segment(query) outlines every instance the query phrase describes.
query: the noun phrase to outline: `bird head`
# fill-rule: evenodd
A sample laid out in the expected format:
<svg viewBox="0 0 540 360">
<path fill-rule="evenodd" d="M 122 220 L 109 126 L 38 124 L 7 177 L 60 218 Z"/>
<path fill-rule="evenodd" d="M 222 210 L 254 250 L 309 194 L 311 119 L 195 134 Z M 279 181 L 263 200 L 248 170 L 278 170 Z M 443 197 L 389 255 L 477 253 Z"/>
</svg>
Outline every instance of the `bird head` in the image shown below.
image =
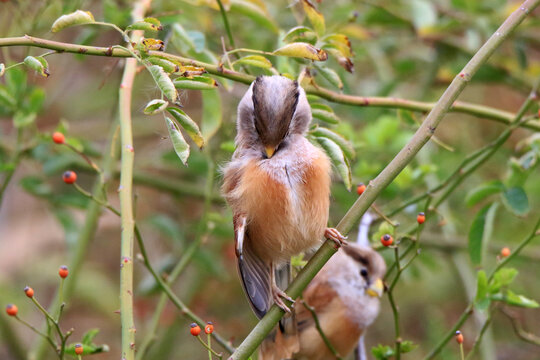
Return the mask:
<svg viewBox="0 0 540 360">
<path fill-rule="evenodd" d="M 386 270 L 386 265 L 383 258 L 375 251 L 369 247 L 362 247 L 354 244 L 350 244 L 342 248 L 345 253 L 354 260 L 357 265 L 361 281 L 365 289 L 366 294 L 373 297 L 381 297 L 385 289 L 383 280 Z"/>
</svg>

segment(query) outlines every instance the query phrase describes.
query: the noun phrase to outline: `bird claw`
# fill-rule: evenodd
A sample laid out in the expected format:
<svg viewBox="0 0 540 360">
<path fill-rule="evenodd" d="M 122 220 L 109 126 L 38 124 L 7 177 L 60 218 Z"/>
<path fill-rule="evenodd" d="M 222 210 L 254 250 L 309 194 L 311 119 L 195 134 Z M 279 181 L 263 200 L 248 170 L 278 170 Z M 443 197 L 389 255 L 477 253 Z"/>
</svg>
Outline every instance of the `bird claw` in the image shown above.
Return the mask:
<svg viewBox="0 0 540 360">
<path fill-rule="evenodd" d="M 272 296 L 275 304 L 283 310 L 288 313 L 291 313 L 291 309 L 286 305 L 282 299 L 282 298 L 294 304 L 295 302 L 292 298 L 287 295 L 284 291 L 280 289 L 275 285 L 273 285 L 272 288 Z"/>
<path fill-rule="evenodd" d="M 340 248 L 342 245 L 347 246 L 348 242 L 346 241 L 347 237 L 342 235 L 337 229 L 333 228 L 328 228 L 325 230 L 325 234 L 324 234 L 326 238 L 332 240 L 336 244 L 336 248 Z"/>
</svg>

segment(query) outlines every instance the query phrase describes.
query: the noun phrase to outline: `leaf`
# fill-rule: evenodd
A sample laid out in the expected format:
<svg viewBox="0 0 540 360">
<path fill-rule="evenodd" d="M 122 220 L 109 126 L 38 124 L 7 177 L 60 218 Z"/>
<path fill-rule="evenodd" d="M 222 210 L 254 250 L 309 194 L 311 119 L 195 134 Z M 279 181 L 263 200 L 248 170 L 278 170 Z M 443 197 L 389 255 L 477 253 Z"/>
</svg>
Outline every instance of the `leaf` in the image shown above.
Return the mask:
<svg viewBox="0 0 540 360">
<path fill-rule="evenodd" d="M 22 128 L 27 126 L 35 122 L 35 121 L 37 114 L 33 112 L 29 113 L 26 113 L 22 111 L 17 111 L 14 115 L 13 119 L 13 123 L 16 128 Z"/>
<path fill-rule="evenodd" d="M 518 306 L 528 308 L 538 308 L 540 305 L 534 300 L 528 298 L 522 295 L 518 295 L 509 290 L 508 290 L 504 299 L 505 302 L 510 305 Z"/>
<path fill-rule="evenodd" d="M 343 83 L 341 79 L 338 74 L 334 70 L 327 67 L 316 65 L 315 66 L 316 68 L 319 72 L 326 80 L 339 89 L 343 89 Z"/>
<path fill-rule="evenodd" d="M 477 284 L 475 300 L 475 306 L 480 310 L 484 310 L 488 308 L 490 302 L 487 296 L 488 292 L 488 283 L 486 274 L 484 270 L 480 270 L 477 274 Z"/>
<path fill-rule="evenodd" d="M 148 68 L 154 80 L 160 89 L 163 93 L 170 101 L 175 102 L 177 99 L 177 92 L 173 83 L 169 76 L 165 72 L 159 65 L 153 65 Z"/>
<path fill-rule="evenodd" d="M 172 28 L 173 34 L 172 40 L 177 47 L 183 52 L 186 52 L 192 49 L 195 49 L 195 43 L 191 38 L 188 33 L 179 23 L 175 23 Z M 176 41 L 177 37 L 179 41 Z"/>
<path fill-rule="evenodd" d="M 340 176 L 344 182 L 345 185 L 348 191 L 350 191 L 352 182 L 350 166 L 341 149 L 335 142 L 327 138 L 323 137 L 317 137 L 316 140 L 323 148 L 328 155 L 332 162 L 336 167 Z"/>
<path fill-rule="evenodd" d="M 469 232 L 469 253 L 472 263 L 476 265 L 480 264 L 482 260 L 483 246 L 491 236 L 495 214 L 498 207 L 498 203 L 492 203 L 494 204 L 489 204 L 482 208 L 477 214 L 471 225 Z"/>
<path fill-rule="evenodd" d="M 163 29 L 163 28 L 159 20 L 155 18 L 146 18 L 142 21 L 138 21 L 130 25 L 125 29 L 129 31 L 131 30 L 158 31 Z"/>
<path fill-rule="evenodd" d="M 245 16 L 249 17 L 258 24 L 274 32 L 274 33 L 278 33 L 279 29 L 270 15 L 265 9 L 252 2 L 247 1 L 243 0 L 231 0 L 230 12 L 233 12 L 245 15 Z"/>
<path fill-rule="evenodd" d="M 244 64 L 267 69 L 271 68 L 273 66 L 271 62 L 266 58 L 262 56 L 258 55 L 249 55 L 251 56 L 246 56 L 239 59 L 233 62 L 233 66 L 235 64 Z"/>
<path fill-rule="evenodd" d="M 167 108 L 167 110 L 180 124 L 199 148 L 203 147 L 205 142 L 203 137 L 196 122 L 191 119 L 185 112 L 177 108 L 171 107 Z"/>
<path fill-rule="evenodd" d="M 159 99 L 156 99 L 152 100 L 148 103 L 143 111 L 145 115 L 153 115 L 159 113 L 161 113 L 167 107 L 169 103 L 166 101 Z"/>
<path fill-rule="evenodd" d="M 214 136 L 220 127 L 222 123 L 222 108 L 221 97 L 219 92 L 215 91 L 209 92 L 207 91 L 202 93 L 203 105 L 203 111 L 201 127 L 202 135 L 207 143 L 213 135 Z"/>
<path fill-rule="evenodd" d="M 7 107 L 14 108 L 16 107 L 17 103 L 16 99 L 2 86 L 0 86 L 0 105 L 3 105 Z"/>
<path fill-rule="evenodd" d="M 328 138 L 336 143 L 341 149 L 346 156 L 351 159 L 354 159 L 356 155 L 353 147 L 351 143 L 341 135 L 327 128 L 321 127 L 317 127 L 310 132 L 317 137 L 324 137 Z"/>
<path fill-rule="evenodd" d="M 83 336 L 81 342 L 84 345 L 91 345 L 95 337 L 99 332 L 100 330 L 96 328 L 95 328 L 87 331 Z"/>
<path fill-rule="evenodd" d="M 142 38 L 140 42 L 140 43 L 137 44 L 137 49 L 143 52 L 147 52 L 151 50 L 159 51 L 163 51 L 165 46 L 164 42 L 163 41 L 159 39 L 149 38 Z"/>
<path fill-rule="evenodd" d="M 322 36 L 325 32 L 326 28 L 325 27 L 325 21 L 324 17 L 314 6 L 309 0 L 302 0 L 303 6 L 305 12 L 307 17 L 319 36 Z"/>
<path fill-rule="evenodd" d="M 338 49 L 341 54 L 345 57 L 349 58 L 353 56 L 351 45 L 350 41 L 346 35 L 342 34 L 331 34 L 323 38 L 323 41 L 335 48 Z"/>
<path fill-rule="evenodd" d="M 511 268 L 502 268 L 495 273 L 489 287 L 489 291 L 492 293 L 497 293 L 501 288 L 501 287 L 510 285 L 518 274 L 518 270 Z"/>
<path fill-rule="evenodd" d="M 392 347 L 385 345 L 380 344 L 371 349 L 372 354 L 376 360 L 386 360 L 392 358 L 394 355 L 394 350 Z"/>
<path fill-rule="evenodd" d="M 41 75 L 47 78 L 50 74 L 48 68 L 48 64 L 46 60 L 42 57 L 38 57 L 28 56 L 24 59 L 24 64 L 29 67 L 29 68 L 34 70 Z"/>
<path fill-rule="evenodd" d="M 72 13 L 60 16 L 53 24 L 51 28 L 51 32 L 55 33 L 65 28 L 72 26 L 86 24 L 95 22 L 94 18 L 91 12 L 87 11 L 78 10 Z"/>
<path fill-rule="evenodd" d="M 157 65 L 163 68 L 164 71 L 170 74 L 170 73 L 174 73 L 179 71 L 180 67 L 179 65 L 173 62 L 166 59 L 154 56 L 149 57 L 145 59 L 150 63 L 154 65 Z"/>
<path fill-rule="evenodd" d="M 522 187 L 511 187 L 505 191 L 502 195 L 502 200 L 504 205 L 512 212 L 516 215 L 521 216 L 525 215 L 530 211 L 528 199 L 526 194 Z"/>
<path fill-rule="evenodd" d="M 167 124 L 167 127 L 171 141 L 172 141 L 173 147 L 176 153 L 184 165 L 187 165 L 187 161 L 189 157 L 190 152 L 190 148 L 188 144 L 183 137 L 176 124 L 170 119 L 166 117 L 165 119 Z"/>
<path fill-rule="evenodd" d="M 199 90 L 215 90 L 218 86 L 217 82 L 213 79 L 208 77 L 198 76 L 191 78 L 183 78 L 185 77 L 176 78 L 173 82 L 176 88 L 182 89 Z"/>
<path fill-rule="evenodd" d="M 310 27 L 303 26 L 297 26 L 292 28 L 284 35 L 283 40 L 285 42 L 306 42 L 314 44 L 317 40 L 317 36 Z"/>
<path fill-rule="evenodd" d="M 465 199 L 466 205 L 470 207 L 475 205 L 487 197 L 493 194 L 500 193 L 498 192 L 504 191 L 505 186 L 501 181 L 495 180 L 496 181 L 491 181 L 483 184 L 471 190 L 467 195 Z"/>
<path fill-rule="evenodd" d="M 328 123 L 331 124 L 338 124 L 339 120 L 337 116 L 331 111 L 315 108 L 314 108 L 312 104 L 312 115 L 313 117 Z"/>
<path fill-rule="evenodd" d="M 310 44 L 306 43 L 299 42 L 295 42 L 286 45 L 272 52 L 276 55 L 281 55 L 289 57 L 303 58 L 315 61 L 326 61 L 328 57 L 326 51 L 319 49 Z"/>
</svg>

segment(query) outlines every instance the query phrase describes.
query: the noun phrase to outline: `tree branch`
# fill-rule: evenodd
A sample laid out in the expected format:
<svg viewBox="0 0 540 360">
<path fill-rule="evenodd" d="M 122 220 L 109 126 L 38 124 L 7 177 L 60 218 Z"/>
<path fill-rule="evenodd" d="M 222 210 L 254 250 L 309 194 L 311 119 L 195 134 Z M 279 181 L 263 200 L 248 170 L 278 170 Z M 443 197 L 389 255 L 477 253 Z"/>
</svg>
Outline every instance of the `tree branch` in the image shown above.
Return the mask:
<svg viewBox="0 0 540 360">
<path fill-rule="evenodd" d="M 405 146 L 376 178 L 369 183 L 367 188 L 350 209 L 337 226 L 338 230 L 343 234 L 347 234 L 375 200 L 381 191 L 386 188 L 429 140 L 446 113 L 450 110 L 451 106 L 480 67 L 518 25 L 524 20 L 528 13 L 540 4 L 540 0 L 527 0 L 516 10 L 507 19 L 479 50 L 455 78 L 436 104 L 420 127 Z M 237 349 L 230 359 L 240 360 L 247 359 L 256 349 L 268 333 L 272 330 L 284 313 L 281 309 L 274 305 L 261 321 L 256 326 Z M 287 289 L 287 294 L 293 298 L 297 298 L 316 274 L 336 251 L 329 239 L 320 248 Z"/>
</svg>

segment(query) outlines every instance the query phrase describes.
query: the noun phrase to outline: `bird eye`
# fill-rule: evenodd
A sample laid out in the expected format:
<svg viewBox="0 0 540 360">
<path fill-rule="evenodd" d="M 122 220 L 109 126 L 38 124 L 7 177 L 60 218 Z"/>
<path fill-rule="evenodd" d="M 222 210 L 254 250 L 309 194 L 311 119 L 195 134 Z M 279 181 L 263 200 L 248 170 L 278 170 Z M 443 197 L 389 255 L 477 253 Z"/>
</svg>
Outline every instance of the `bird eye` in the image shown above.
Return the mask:
<svg viewBox="0 0 540 360">
<path fill-rule="evenodd" d="M 368 271 L 365 269 L 361 269 L 360 274 L 362 277 L 366 278 L 368 275 Z"/>
</svg>

